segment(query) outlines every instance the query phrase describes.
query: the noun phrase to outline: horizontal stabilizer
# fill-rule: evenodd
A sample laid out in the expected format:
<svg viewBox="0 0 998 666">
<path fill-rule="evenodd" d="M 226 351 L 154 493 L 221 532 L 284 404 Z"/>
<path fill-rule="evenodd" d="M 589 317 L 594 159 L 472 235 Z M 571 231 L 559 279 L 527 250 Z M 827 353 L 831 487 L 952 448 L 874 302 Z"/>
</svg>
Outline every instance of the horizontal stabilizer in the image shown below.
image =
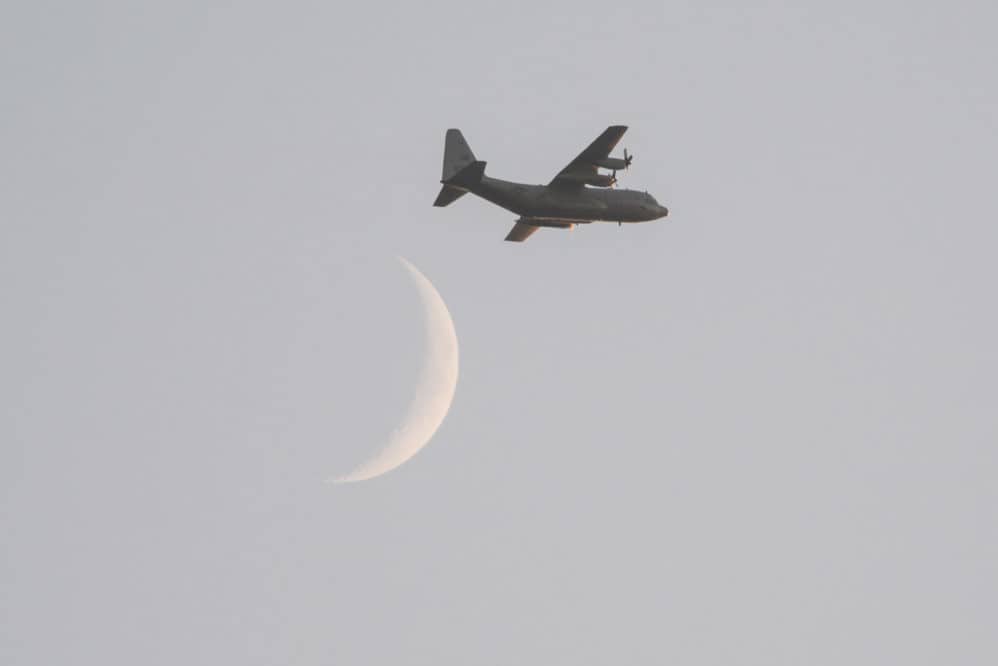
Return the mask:
<svg viewBox="0 0 998 666">
<path fill-rule="evenodd" d="M 467 193 L 467 190 L 444 184 L 433 204 L 433 205 L 439 207 L 443 207 L 448 205 Z"/>
</svg>

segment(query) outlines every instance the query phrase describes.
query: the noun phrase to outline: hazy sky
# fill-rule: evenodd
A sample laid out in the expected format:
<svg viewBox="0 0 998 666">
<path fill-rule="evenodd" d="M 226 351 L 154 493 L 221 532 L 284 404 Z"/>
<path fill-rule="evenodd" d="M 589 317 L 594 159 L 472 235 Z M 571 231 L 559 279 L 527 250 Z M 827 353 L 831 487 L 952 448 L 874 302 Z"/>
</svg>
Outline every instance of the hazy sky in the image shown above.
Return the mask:
<svg viewBox="0 0 998 666">
<path fill-rule="evenodd" d="M 998 337 L 996 244 L 998 148 L 997 12 L 991 2 L 618 3 L 14 2 L 0 9 L 0 660 L 4 664 L 593 665 L 993 665 L 998 659 Z M 435 210 L 444 131 L 459 126 L 492 176 L 545 183 L 607 125 L 630 125 L 622 144 L 637 156 L 621 185 L 651 191 L 672 213 L 662 222 L 539 232 L 522 245 L 502 242 L 514 216 L 472 197 Z M 383 446 L 412 395 L 423 345 L 418 295 L 394 255 L 404 255 L 432 280 L 453 314 L 461 346 L 461 374 L 453 408 L 429 447 L 383 479 L 345 486 L 323 484 Z"/>
</svg>

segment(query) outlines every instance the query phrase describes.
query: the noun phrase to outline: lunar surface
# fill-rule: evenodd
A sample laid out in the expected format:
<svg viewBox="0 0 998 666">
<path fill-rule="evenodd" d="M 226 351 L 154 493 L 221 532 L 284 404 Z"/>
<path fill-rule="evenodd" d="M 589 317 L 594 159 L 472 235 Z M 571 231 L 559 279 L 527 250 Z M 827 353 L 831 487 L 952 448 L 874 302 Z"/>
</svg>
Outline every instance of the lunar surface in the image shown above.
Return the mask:
<svg viewBox="0 0 998 666">
<path fill-rule="evenodd" d="M 336 483 L 364 481 L 384 474 L 398 467 L 414 456 L 430 441 L 449 411 L 457 385 L 459 363 L 458 342 L 453 322 L 444 301 L 432 284 L 419 270 L 404 258 L 398 258 L 408 271 L 417 289 L 423 306 L 426 344 L 422 366 L 414 396 L 399 427 L 393 432 L 388 442 L 380 452 L 344 476 L 332 480 Z"/>
</svg>

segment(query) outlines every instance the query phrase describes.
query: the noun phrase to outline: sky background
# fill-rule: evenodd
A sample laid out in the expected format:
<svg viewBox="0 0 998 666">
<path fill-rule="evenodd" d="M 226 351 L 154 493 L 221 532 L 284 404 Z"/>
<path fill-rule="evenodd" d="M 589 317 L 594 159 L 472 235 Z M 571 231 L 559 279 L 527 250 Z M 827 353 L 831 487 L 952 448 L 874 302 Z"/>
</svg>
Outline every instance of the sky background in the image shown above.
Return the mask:
<svg viewBox="0 0 998 666">
<path fill-rule="evenodd" d="M 43 2 L 5 2 L 0 16 L 0 662 L 12 666 L 59 663 L 424 665 L 785 664 L 993 664 L 998 658 L 998 316 L 995 311 L 998 144 L 997 13 L 990 2 L 655 2 L 205 3 Z M 621 185 L 651 191 L 672 213 L 658 223 L 540 231 L 522 245 L 502 242 L 515 216 L 472 197 L 435 210 L 444 131 L 459 126 L 491 176 L 545 183 L 608 125 L 630 125 L 622 144 L 637 156 Z M 451 310 L 461 344 L 461 374 L 452 411 L 428 447 L 403 467 L 373 482 L 325 485 L 383 446 L 412 396 L 424 343 L 418 297 L 395 256 L 406 256 L 436 285 Z"/>
</svg>

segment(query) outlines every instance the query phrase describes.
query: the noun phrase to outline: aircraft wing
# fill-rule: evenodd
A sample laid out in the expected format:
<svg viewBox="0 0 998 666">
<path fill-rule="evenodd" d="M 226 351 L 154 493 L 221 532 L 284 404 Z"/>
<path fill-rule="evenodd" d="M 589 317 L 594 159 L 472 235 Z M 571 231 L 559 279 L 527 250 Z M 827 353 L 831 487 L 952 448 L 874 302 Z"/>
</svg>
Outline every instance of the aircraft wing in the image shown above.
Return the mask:
<svg viewBox="0 0 998 666">
<path fill-rule="evenodd" d="M 593 176 L 597 174 L 597 167 L 593 162 L 607 158 L 627 130 L 627 126 L 610 126 L 571 162 L 559 172 L 548 186 L 582 188 L 584 183 L 577 177 Z"/>
<path fill-rule="evenodd" d="M 505 239 L 506 241 L 519 242 L 523 242 L 531 235 L 540 228 L 540 227 L 518 220 Z"/>
</svg>

